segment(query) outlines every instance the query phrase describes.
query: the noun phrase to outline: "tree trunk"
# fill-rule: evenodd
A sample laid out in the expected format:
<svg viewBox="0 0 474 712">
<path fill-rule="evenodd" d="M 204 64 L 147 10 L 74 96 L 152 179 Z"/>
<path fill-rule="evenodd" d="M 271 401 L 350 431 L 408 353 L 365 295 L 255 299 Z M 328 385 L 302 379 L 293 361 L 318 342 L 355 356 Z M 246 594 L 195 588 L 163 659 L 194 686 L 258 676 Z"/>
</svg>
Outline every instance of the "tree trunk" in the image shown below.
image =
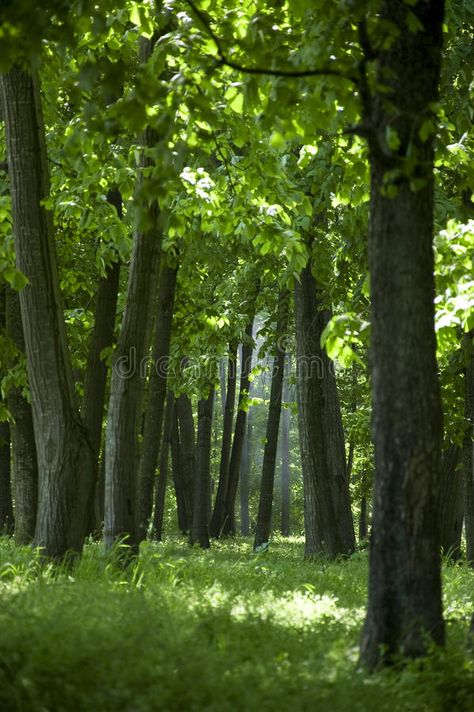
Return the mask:
<svg viewBox="0 0 474 712">
<path fill-rule="evenodd" d="M 368 534 L 367 517 L 367 500 L 366 496 L 362 496 L 360 503 L 359 526 L 359 541 L 365 540 Z"/>
<path fill-rule="evenodd" d="M 250 379 L 253 345 L 253 324 L 254 316 L 253 314 L 246 329 L 246 340 L 242 347 L 242 354 L 241 375 L 238 408 L 235 425 L 234 435 L 229 466 L 228 483 L 224 512 L 224 518 L 220 532 L 225 535 L 234 535 L 236 530 L 235 519 L 235 504 L 238 485 L 243 446 L 247 417 L 247 412 L 243 409 L 243 405 L 248 395 L 250 388 Z"/>
<path fill-rule="evenodd" d="M 204 549 L 210 547 L 208 519 L 210 484 L 210 464 L 214 389 L 211 389 L 208 397 L 198 401 L 198 424 L 195 481 L 193 503 L 193 516 L 190 537 L 190 545 L 197 544 Z"/>
<path fill-rule="evenodd" d="M 463 448 L 463 466 L 465 514 L 466 559 L 470 566 L 474 566 L 474 341 L 474 330 L 464 336 L 464 348 L 466 361 L 465 374 L 465 415 L 467 427 L 464 437 Z"/>
<path fill-rule="evenodd" d="M 440 508 L 439 520 L 440 524 L 440 546 L 443 554 L 453 561 L 459 560 L 461 553 L 460 549 L 464 507 L 463 494 L 463 472 L 459 465 L 461 464 L 462 448 L 452 444 L 447 447 L 442 456 L 440 472 L 440 485 L 441 491 L 439 504 Z"/>
<path fill-rule="evenodd" d="M 221 453 L 218 486 L 213 513 L 209 527 L 211 537 L 219 537 L 223 526 L 225 513 L 225 505 L 228 486 L 228 481 L 232 436 L 233 421 L 234 415 L 237 371 L 237 343 L 231 343 L 229 347 L 227 389 L 227 394 L 225 400 L 225 404 L 223 424 Z"/>
<path fill-rule="evenodd" d="M 8 422 L 0 422 L 0 535 L 9 535 L 13 534 L 15 525 L 13 511 L 11 487 L 11 464 L 10 441 L 10 430 Z"/>
<path fill-rule="evenodd" d="M 179 427 L 180 467 L 181 479 L 187 527 L 186 532 L 188 533 L 192 524 L 195 471 L 195 434 L 193 414 L 191 401 L 187 394 L 182 393 L 177 400 L 177 408 Z"/>
<path fill-rule="evenodd" d="M 340 554 L 348 554 L 354 551 L 355 542 L 345 457 L 344 435 L 336 381 L 334 373 L 334 365 L 320 345 L 321 335 L 329 319 L 329 313 L 322 308 L 316 283 L 312 273 L 312 259 L 301 274 L 295 290 L 296 341 L 297 345 L 297 396 L 300 446 L 304 487 L 305 529 L 305 555 L 309 557 L 322 554 L 333 558 Z"/>
<path fill-rule="evenodd" d="M 437 372 L 434 321 L 433 207 L 433 135 L 420 139 L 420 126 L 425 119 L 434 117 L 430 106 L 437 101 L 441 57 L 443 1 L 431 0 L 410 7 L 423 29 L 415 33 L 406 28 L 406 3 L 385 0 L 380 6 L 380 18 L 401 30 L 376 56 L 377 81 L 387 87 L 387 92 L 376 94 L 365 102 L 365 121 L 369 128 L 369 152 L 371 171 L 369 258 L 371 287 L 373 435 L 375 452 L 375 472 L 368 610 L 361 643 L 361 661 L 371 669 L 390 662 L 396 655 L 417 656 L 426 652 L 429 638 L 441 645 L 445 640 L 442 614 L 438 514 L 440 488 L 439 457 L 442 434 L 442 412 Z M 387 136 L 396 136 L 396 150 L 387 145 Z M 390 172 L 397 177 L 388 183 Z"/>
<path fill-rule="evenodd" d="M 181 454 L 178 415 L 178 401 L 177 398 L 174 402 L 171 430 L 171 451 L 172 473 L 176 499 L 178 527 L 181 532 L 185 534 L 189 531 L 190 525 L 187 514 L 185 493 L 183 483 L 183 478 L 181 468 Z"/>
<path fill-rule="evenodd" d="M 290 478 L 289 455 L 290 420 L 289 397 L 289 392 L 288 379 L 291 368 L 290 363 L 290 357 L 288 356 L 285 363 L 285 375 L 283 385 L 283 400 L 287 407 L 283 408 L 282 417 L 281 478 L 281 534 L 284 536 L 290 536 Z"/>
<path fill-rule="evenodd" d="M 80 420 L 74 389 L 58 280 L 52 221 L 42 202 L 49 192 L 46 150 L 38 84 L 36 77 L 15 65 L 1 80 L 7 138 L 12 201 L 13 228 L 18 269 L 28 278 L 29 284 L 19 293 L 32 406 L 39 475 L 38 509 L 35 542 L 48 557 L 62 558 L 68 550 L 82 550 L 86 526 L 86 499 L 84 495 L 93 476 L 92 455 L 85 430 Z"/>
<path fill-rule="evenodd" d="M 143 441 L 138 476 L 138 535 L 140 540 L 145 539 L 148 523 L 152 513 L 153 489 L 160 446 L 167 385 L 168 365 L 177 274 L 177 267 L 164 266 L 161 271 L 158 298 L 155 331 L 155 341 L 153 349 L 151 373 L 148 386 L 148 405 L 145 415 L 145 423 Z"/>
<path fill-rule="evenodd" d="M 136 523 L 136 476 L 139 454 L 138 436 L 141 422 L 144 391 L 144 379 L 141 370 L 149 347 L 151 315 L 154 291 L 157 279 L 162 234 L 159 222 L 159 209 L 156 201 L 149 205 L 148 199 L 143 193 L 143 173 L 153 165 L 152 159 L 145 155 L 145 148 L 155 148 L 158 138 L 154 130 L 146 129 L 140 140 L 142 147 L 140 165 L 141 173 L 135 202 L 147 211 L 149 226 L 145 231 L 137 230 L 134 237 L 125 308 L 120 335 L 114 356 L 105 442 L 105 506 L 104 543 L 108 550 L 121 537 L 125 537 L 133 552 L 139 544 Z M 151 55 L 153 42 L 142 37 L 140 41 L 140 62 L 145 63 Z"/>
<path fill-rule="evenodd" d="M 225 359 L 221 358 L 219 362 L 219 376 L 220 392 L 222 413 L 224 414 L 226 405 L 226 378 Z"/>
<path fill-rule="evenodd" d="M 13 419 L 10 426 L 14 488 L 15 496 L 15 542 L 20 545 L 32 543 L 35 532 L 38 495 L 38 473 L 35 440 L 31 405 L 22 394 L 20 388 L 11 388 L 7 395 L 7 404 Z M 6 295 L 6 334 L 14 343 L 20 352 L 24 352 L 25 348 L 19 298 L 18 293 L 7 286 Z"/>
<path fill-rule="evenodd" d="M 268 417 L 260 489 L 260 495 L 254 546 L 254 552 L 264 545 L 268 546 L 271 530 L 274 481 L 280 419 L 285 362 L 285 350 L 284 345 L 288 319 L 288 305 L 289 295 L 286 290 L 279 295 L 278 314 L 276 332 L 276 353 L 273 366 Z"/>
<path fill-rule="evenodd" d="M 162 541 L 162 536 L 165 502 L 166 489 L 168 477 L 168 470 L 169 454 L 171 446 L 171 439 L 173 423 L 175 419 L 174 406 L 174 395 L 168 390 L 163 425 L 162 440 L 159 452 L 159 476 L 155 488 L 154 516 L 153 521 L 153 538 L 157 541 Z"/>
<path fill-rule="evenodd" d="M 247 414 L 247 424 L 244 441 L 240 471 L 240 531 L 243 536 L 249 536 L 250 532 L 249 503 L 249 482 L 251 455 L 250 450 L 251 446 L 252 408 L 250 407 Z"/>
<path fill-rule="evenodd" d="M 88 433 L 93 455 L 94 475 L 90 492 L 86 494 L 88 501 L 88 531 L 92 532 L 99 529 L 102 521 L 97 517 L 100 508 L 96 500 L 99 495 L 99 477 L 100 467 L 99 458 L 102 435 L 102 430 L 108 369 L 106 364 L 101 358 L 102 351 L 113 344 L 120 275 L 120 262 L 115 262 L 107 267 L 105 275 L 100 278 L 95 298 L 94 319 L 94 327 L 89 344 L 86 371 L 84 381 L 84 393 L 82 405 L 82 420 Z M 122 218 L 122 198 L 118 190 L 110 190 L 107 195 L 108 202 L 114 206 L 120 219 Z"/>
</svg>

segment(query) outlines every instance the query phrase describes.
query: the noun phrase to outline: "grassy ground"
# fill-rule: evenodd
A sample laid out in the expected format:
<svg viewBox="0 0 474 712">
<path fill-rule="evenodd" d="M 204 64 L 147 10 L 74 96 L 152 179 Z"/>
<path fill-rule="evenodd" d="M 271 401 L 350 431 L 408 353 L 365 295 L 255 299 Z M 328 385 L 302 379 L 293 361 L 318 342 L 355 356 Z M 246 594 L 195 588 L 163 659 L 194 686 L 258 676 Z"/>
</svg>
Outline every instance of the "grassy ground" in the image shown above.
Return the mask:
<svg viewBox="0 0 474 712">
<path fill-rule="evenodd" d="M 189 548 L 182 542 L 143 546 L 139 561 L 124 572 L 102 555 L 99 544 L 89 544 L 82 559 L 71 571 L 42 568 L 30 548 L 15 548 L 9 539 L 0 541 L 0 712 L 106 712 L 199 711 L 220 712 L 355 711 L 471 712 L 474 708 L 474 658 L 465 652 L 469 614 L 474 607 L 474 572 L 462 566 L 445 567 L 445 589 L 448 649 L 398 671 L 369 676 L 356 669 L 357 645 L 366 597 L 367 558 L 364 552 L 338 564 L 304 562 L 302 542 L 298 539 L 276 541 L 268 553 L 252 555 L 249 542 L 241 540 L 220 544 L 205 552 Z"/>
</svg>

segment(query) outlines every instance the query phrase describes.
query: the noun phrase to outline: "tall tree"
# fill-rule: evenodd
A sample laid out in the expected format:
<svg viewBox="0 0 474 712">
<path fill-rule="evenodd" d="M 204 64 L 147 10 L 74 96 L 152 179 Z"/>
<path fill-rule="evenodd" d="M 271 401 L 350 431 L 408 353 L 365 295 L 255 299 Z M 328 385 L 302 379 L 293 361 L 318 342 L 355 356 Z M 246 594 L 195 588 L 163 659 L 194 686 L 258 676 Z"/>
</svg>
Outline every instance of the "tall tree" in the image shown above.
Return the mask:
<svg viewBox="0 0 474 712">
<path fill-rule="evenodd" d="M 260 488 L 260 494 L 256 529 L 254 541 L 254 550 L 258 550 L 263 545 L 268 545 L 271 531 L 271 525 L 275 469 L 281 409 L 283 384 L 285 365 L 285 338 L 288 321 L 288 307 L 289 295 L 286 289 L 279 294 L 277 322 L 275 334 L 276 348 L 273 365 L 269 407 Z"/>
<path fill-rule="evenodd" d="M 3 534 L 13 534 L 15 525 L 14 520 L 11 485 L 11 460 L 10 437 L 10 430 L 8 422 L 0 422 L 0 532 Z"/>
<path fill-rule="evenodd" d="M 214 388 L 210 388 L 208 398 L 201 398 L 198 402 L 198 420 L 196 464 L 193 504 L 193 515 L 190 533 L 190 544 L 198 544 L 202 548 L 210 548 L 208 523 L 210 488 L 210 465 Z"/>
<path fill-rule="evenodd" d="M 451 444 L 446 447 L 442 454 L 440 472 L 440 497 L 439 501 L 440 509 L 439 515 L 440 537 L 440 547 L 444 554 L 454 561 L 458 560 L 461 555 L 461 538 L 463 523 L 464 508 L 463 493 L 463 474 L 461 465 L 462 449 L 457 445 Z"/>
<path fill-rule="evenodd" d="M 470 566 L 474 566 L 474 329 L 464 336 L 463 349 L 465 356 L 465 367 L 464 378 L 466 430 L 463 443 L 464 508 L 465 520 L 466 554 L 466 559 Z"/>
<path fill-rule="evenodd" d="M 188 533 L 192 523 L 193 513 L 193 502 L 196 460 L 195 437 L 195 430 L 193 412 L 191 400 L 186 393 L 181 393 L 177 400 L 176 405 L 179 427 L 179 453 L 180 473 L 183 502 L 185 511 L 186 531 Z"/>
<path fill-rule="evenodd" d="M 434 324 L 433 203 L 433 131 L 421 131 L 424 121 L 434 126 L 433 107 L 438 98 L 444 4 L 441 0 L 414 3 L 409 12 L 403 0 L 381 2 L 375 31 L 370 34 L 365 21 L 360 24 L 360 39 L 365 54 L 364 73 L 361 78 L 371 173 L 369 260 L 371 283 L 373 436 L 375 451 L 375 475 L 368 608 L 361 645 L 361 661 L 370 668 L 390 661 L 395 655 L 417 656 L 427 650 L 427 636 L 437 643 L 445 641 L 442 615 L 438 517 L 439 463 L 442 432 L 442 413 L 437 372 Z M 375 77 L 374 87 L 383 87 L 383 91 L 369 88 L 368 64 Z"/>
<path fill-rule="evenodd" d="M 168 469 L 173 423 L 175 419 L 174 406 L 174 397 L 171 391 L 168 391 L 165 409 L 161 442 L 159 453 L 159 466 L 158 468 L 159 476 L 155 486 L 155 491 L 153 521 L 153 538 L 157 541 L 161 541 L 162 536 L 165 502 L 166 489 L 168 478 Z"/>
<path fill-rule="evenodd" d="M 13 228 L 18 269 L 27 277 L 29 284 L 19 293 L 33 415 L 39 475 L 39 495 L 35 540 L 47 556 L 61 558 L 70 550 L 81 551 L 85 534 L 87 499 L 84 494 L 93 475 L 93 458 L 85 429 L 80 419 L 74 389 L 58 280 L 52 220 L 43 203 L 49 192 L 47 160 L 38 81 L 32 69 L 14 65 L 1 79 L 11 188 Z"/>
<path fill-rule="evenodd" d="M 290 533 L 290 464 L 289 460 L 290 434 L 290 410 L 288 406 L 289 396 L 289 387 L 288 382 L 291 365 L 289 354 L 285 361 L 285 372 L 283 386 L 282 398 L 286 406 L 283 410 L 282 415 L 281 454 L 281 534 L 288 537 Z"/>
</svg>

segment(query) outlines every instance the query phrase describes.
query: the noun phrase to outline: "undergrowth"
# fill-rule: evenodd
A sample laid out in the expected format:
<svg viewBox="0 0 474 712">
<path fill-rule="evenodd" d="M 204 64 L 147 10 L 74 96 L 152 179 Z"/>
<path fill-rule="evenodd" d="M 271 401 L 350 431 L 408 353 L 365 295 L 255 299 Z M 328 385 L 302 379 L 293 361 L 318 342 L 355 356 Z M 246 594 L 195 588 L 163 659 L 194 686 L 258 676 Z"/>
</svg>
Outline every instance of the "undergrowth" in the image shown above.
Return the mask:
<svg viewBox="0 0 474 712">
<path fill-rule="evenodd" d="M 163 544 L 143 544 L 139 557 L 125 570 L 118 565 L 120 549 L 105 557 L 99 544 L 88 544 L 81 559 L 71 567 L 43 566 L 33 549 L 15 547 L 10 539 L 0 540 L 0 710 L 6 712 L 175 712 L 357 711 L 470 712 L 474 707 L 474 660 L 466 647 L 468 619 L 474 606 L 474 573 L 465 566 L 444 566 L 445 602 L 448 638 L 447 649 L 397 670 L 371 675 L 357 669 L 357 648 L 366 600 L 367 558 L 365 551 L 338 563 L 304 561 L 301 539 L 278 539 L 266 554 L 252 554 L 250 542 L 241 539 L 215 544 L 209 552 L 191 549 L 177 539 Z"/>
</svg>

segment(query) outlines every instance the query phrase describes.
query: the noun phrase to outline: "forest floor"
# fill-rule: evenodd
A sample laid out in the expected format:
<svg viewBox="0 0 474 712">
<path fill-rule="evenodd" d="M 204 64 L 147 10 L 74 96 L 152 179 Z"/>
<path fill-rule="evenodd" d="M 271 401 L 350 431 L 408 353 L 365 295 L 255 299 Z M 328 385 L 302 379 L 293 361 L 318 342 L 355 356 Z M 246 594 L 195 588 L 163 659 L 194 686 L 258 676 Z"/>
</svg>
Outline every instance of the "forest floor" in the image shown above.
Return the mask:
<svg viewBox="0 0 474 712">
<path fill-rule="evenodd" d="M 117 555 L 105 559 L 98 544 L 88 544 L 81 560 L 70 570 L 40 565 L 37 555 L 29 547 L 18 548 L 6 537 L 0 541 L 0 712 L 193 712 L 296 712 L 355 711 L 471 712 L 474 708 L 474 655 L 466 652 L 468 621 L 474 606 L 474 572 L 464 566 L 444 566 L 444 585 L 448 640 L 447 649 L 400 669 L 372 675 L 357 670 L 358 641 L 366 602 L 367 554 L 363 551 L 340 563 L 304 562 L 301 538 L 277 539 L 265 554 L 252 554 L 250 540 L 241 539 L 215 544 L 209 552 L 192 549 L 176 539 L 163 544 L 144 544 L 139 559 L 124 571 L 117 566 Z"/>
</svg>

